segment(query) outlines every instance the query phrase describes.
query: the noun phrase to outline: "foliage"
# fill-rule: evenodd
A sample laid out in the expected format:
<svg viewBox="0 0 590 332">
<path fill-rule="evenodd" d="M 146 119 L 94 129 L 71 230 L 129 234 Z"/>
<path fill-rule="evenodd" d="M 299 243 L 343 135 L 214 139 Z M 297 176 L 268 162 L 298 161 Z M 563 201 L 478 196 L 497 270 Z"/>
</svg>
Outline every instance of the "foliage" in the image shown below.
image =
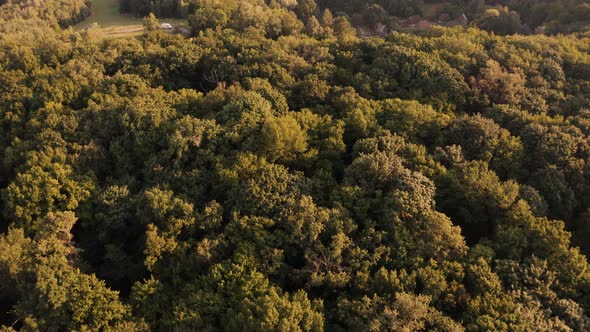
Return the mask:
<svg viewBox="0 0 590 332">
<path fill-rule="evenodd" d="M 423 4 L 413 1 L 362 1 L 218 1 L 200 0 L 189 2 L 123 2 L 124 10 L 186 17 L 193 29 L 191 38 L 161 31 L 154 14 L 145 18 L 146 32 L 138 38 L 109 39 L 92 29 L 78 32 L 58 28 L 77 21 L 76 7 L 49 0 L 36 9 L 8 1 L 0 5 L 0 320 L 1 330 L 94 331 L 194 330 L 213 331 L 425 331 L 587 331 L 590 326 L 590 270 L 588 265 L 590 221 L 590 40 L 588 35 L 511 35 L 534 17 L 522 14 L 518 23 L 511 9 L 528 7 L 514 0 L 478 19 L 477 24 L 502 35 L 475 28 L 436 28 L 415 33 L 393 32 L 382 38 L 363 38 L 345 12 L 364 8 L 362 20 L 374 25 L 391 22 L 389 16 L 419 13 Z M 531 0 L 531 6 L 548 6 Z"/>
</svg>

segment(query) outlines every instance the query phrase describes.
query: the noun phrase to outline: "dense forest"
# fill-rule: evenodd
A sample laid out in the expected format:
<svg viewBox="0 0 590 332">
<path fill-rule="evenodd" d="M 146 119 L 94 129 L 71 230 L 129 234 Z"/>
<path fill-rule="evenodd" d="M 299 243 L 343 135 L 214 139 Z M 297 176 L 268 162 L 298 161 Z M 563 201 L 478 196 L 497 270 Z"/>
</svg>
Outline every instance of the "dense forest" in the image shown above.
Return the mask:
<svg viewBox="0 0 590 332">
<path fill-rule="evenodd" d="M 49 0 L 45 1 L 25 0 L 0 0 L 0 28 L 3 32 L 7 27 L 5 26 L 13 24 L 18 19 L 23 19 L 27 20 L 31 27 L 39 24 L 66 27 L 75 24 L 90 15 L 91 9 L 91 4 L 83 0 Z"/>
<path fill-rule="evenodd" d="M 393 29 L 383 37 L 360 37 L 352 12 L 364 12 L 363 22 L 391 22 L 399 9 L 424 8 L 414 1 L 210 0 L 121 1 L 121 10 L 185 17 L 192 28 L 192 37 L 162 31 L 155 15 L 144 18 L 145 33 L 139 38 L 108 38 L 95 28 L 78 31 L 67 27 L 91 14 L 92 5 L 79 0 L 5 0 L 0 3 L 0 331 L 590 331 L 590 37 L 590 33 L 528 35 L 471 26 Z M 554 1 L 511 1 L 497 5 L 524 9 L 523 24 L 539 25 L 555 21 L 554 17 L 537 18 L 531 8 L 556 6 Z M 561 1 L 562 16 L 570 27 L 590 17 L 568 20 L 570 8 L 588 8 L 588 2 Z"/>
</svg>

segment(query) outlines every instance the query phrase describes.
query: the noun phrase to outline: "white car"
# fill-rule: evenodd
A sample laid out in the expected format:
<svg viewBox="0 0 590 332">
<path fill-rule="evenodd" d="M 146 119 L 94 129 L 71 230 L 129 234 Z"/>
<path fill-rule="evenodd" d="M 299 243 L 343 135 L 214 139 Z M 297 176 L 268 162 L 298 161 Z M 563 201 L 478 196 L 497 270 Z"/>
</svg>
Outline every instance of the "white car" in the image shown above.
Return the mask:
<svg viewBox="0 0 590 332">
<path fill-rule="evenodd" d="M 161 25 L 162 29 L 167 30 L 173 29 L 173 26 L 171 24 L 167 23 L 162 23 Z"/>
</svg>

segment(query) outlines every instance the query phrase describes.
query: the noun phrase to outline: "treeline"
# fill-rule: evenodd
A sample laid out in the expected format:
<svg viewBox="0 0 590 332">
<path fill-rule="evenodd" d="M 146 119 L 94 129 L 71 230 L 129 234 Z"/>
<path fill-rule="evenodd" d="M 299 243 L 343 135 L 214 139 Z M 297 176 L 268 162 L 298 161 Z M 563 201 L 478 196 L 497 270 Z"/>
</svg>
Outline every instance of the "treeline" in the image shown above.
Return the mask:
<svg viewBox="0 0 590 332">
<path fill-rule="evenodd" d="M 191 17 L 202 20 L 235 22 L 241 19 L 233 17 L 233 13 L 237 7 L 242 12 L 251 11 L 249 18 L 269 19 L 268 15 L 261 15 L 263 11 L 282 9 L 288 9 L 296 13 L 303 23 L 313 15 L 319 18 L 323 10 L 328 9 L 334 13 L 343 14 L 356 19 L 355 25 L 372 27 L 380 23 L 385 25 L 391 30 L 400 30 L 404 28 L 401 20 L 413 16 L 433 16 L 426 18 L 436 23 L 440 17 L 447 16 L 447 20 L 456 19 L 465 14 L 470 25 L 488 31 L 503 35 L 540 33 L 547 34 L 582 32 L 590 30 L 590 4 L 583 0 L 548 1 L 542 0 L 529 1 L 519 0 L 494 1 L 478 0 L 454 0 L 449 2 L 416 0 L 376 0 L 372 1 L 360 0 L 343 1 L 339 0 L 269 0 L 223 1 L 201 0 L 121 0 L 120 11 L 142 17 L 152 13 L 160 17 L 173 17 L 186 18 Z M 434 12 L 425 8 L 435 6 Z"/>
<path fill-rule="evenodd" d="M 448 15 L 448 19 L 458 18 L 464 13 L 472 25 L 497 34 L 507 35 L 512 34 L 530 34 L 534 32 L 548 34 L 569 33 L 586 31 L 590 30 L 590 5 L 587 1 L 581 0 L 548 1 L 544 0 L 453 0 L 448 2 L 433 0 L 376 0 L 372 1 L 356 0 L 347 1 L 333 0 L 316 0 L 321 7 L 344 12 L 351 16 L 359 12 L 365 18 L 370 18 L 365 24 L 383 23 L 389 25 L 393 29 L 400 29 L 396 23 L 396 18 L 405 18 L 415 15 L 425 16 L 436 23 L 441 15 Z M 435 5 L 442 5 L 436 7 L 435 12 L 426 8 Z"/>
<path fill-rule="evenodd" d="M 160 17 L 185 17 L 190 13 L 194 12 L 196 6 L 194 1 L 174 0 L 119 0 L 120 11 L 123 13 L 130 13 L 140 17 L 144 17 L 152 13 L 156 14 Z"/>
<path fill-rule="evenodd" d="M 590 2 L 582 0 L 553 1 L 537 0 L 533 1 L 513 0 L 504 0 L 499 2 L 519 14 L 522 21 L 533 28 L 544 26 L 547 31 L 553 33 L 567 33 L 579 31 L 588 31 L 590 26 Z"/>
<path fill-rule="evenodd" d="M 475 29 L 435 29 L 418 34 L 394 33 L 384 38 L 358 38 L 348 19 L 320 9 L 282 2 L 270 4 L 236 1 L 212 1 L 198 10 L 208 14 L 191 18 L 195 36 L 189 39 L 150 28 L 141 38 L 105 39 L 95 29 L 77 33 L 38 26 L 18 32 L 1 23 L 0 54 L 0 322 L 4 330 L 97 330 L 136 331 L 158 330 L 289 331 L 587 331 L 590 327 L 590 270 L 588 265 L 590 221 L 590 36 L 499 36 Z M 146 27 L 158 27 L 149 17 Z"/>
</svg>

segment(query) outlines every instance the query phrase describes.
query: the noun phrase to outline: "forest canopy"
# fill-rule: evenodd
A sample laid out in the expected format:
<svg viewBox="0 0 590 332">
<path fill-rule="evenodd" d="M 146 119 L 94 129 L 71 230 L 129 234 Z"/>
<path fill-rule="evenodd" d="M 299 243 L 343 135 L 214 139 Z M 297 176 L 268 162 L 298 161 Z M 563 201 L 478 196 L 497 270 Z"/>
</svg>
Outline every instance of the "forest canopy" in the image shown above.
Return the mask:
<svg viewBox="0 0 590 332">
<path fill-rule="evenodd" d="M 34 2 L 7 0 L 0 3 L 0 321 L 2 331 L 584 331 L 590 330 L 590 131 L 590 33 L 556 34 L 495 33 L 493 19 L 479 25 L 417 29 L 393 28 L 398 9 L 424 8 L 425 3 L 382 1 L 247 0 L 163 2 L 123 1 L 121 9 L 145 17 L 145 32 L 139 37 L 110 38 L 98 28 L 79 30 L 66 28 L 91 14 L 93 5 L 73 0 Z M 392 25 L 384 36 L 364 36 L 351 13 L 364 3 L 365 19 L 376 18 Z M 190 35 L 162 31 L 157 16 L 183 17 L 191 28 Z M 508 15 L 525 5 L 512 0 L 496 13 L 487 10 L 488 18 Z M 548 21 L 523 15 L 519 24 Z M 550 6 L 552 2 L 529 1 L 526 6 Z M 563 9 L 584 5 L 572 0 L 563 3 Z"/>
</svg>

